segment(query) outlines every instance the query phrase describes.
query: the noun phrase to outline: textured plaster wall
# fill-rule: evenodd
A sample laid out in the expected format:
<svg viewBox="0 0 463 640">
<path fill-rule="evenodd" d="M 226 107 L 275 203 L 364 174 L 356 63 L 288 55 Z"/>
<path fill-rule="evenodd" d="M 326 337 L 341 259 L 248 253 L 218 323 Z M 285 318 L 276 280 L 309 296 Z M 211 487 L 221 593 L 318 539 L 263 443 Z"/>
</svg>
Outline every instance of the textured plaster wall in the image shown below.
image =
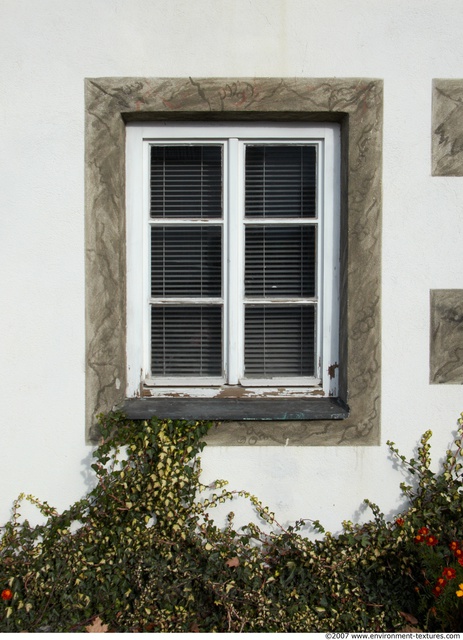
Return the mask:
<svg viewBox="0 0 463 640">
<path fill-rule="evenodd" d="M 361 499 L 369 497 L 389 512 L 400 505 L 398 485 L 402 477 L 388 458 L 385 440 L 392 439 L 411 455 L 422 431 L 433 428 L 436 459 L 447 446 L 463 401 L 459 384 L 430 384 L 430 290 L 461 289 L 463 179 L 456 177 L 432 175 L 433 79 L 459 79 L 463 65 L 461 0 L 389 0 L 326 0 L 323 4 L 312 0 L 85 0 L 2 0 L 0 30 L 0 125 L 2 129 L 0 207 L 2 213 L 0 267 L 0 352 L 2 500 L 0 514 L 2 521 L 19 491 L 31 492 L 61 508 L 83 495 L 90 480 L 91 447 L 85 444 L 84 229 L 84 77 L 277 77 L 380 78 L 384 83 L 382 274 L 382 312 L 381 445 L 370 447 L 216 447 L 203 453 L 204 480 L 225 476 L 235 488 L 247 487 L 275 510 L 281 521 L 305 517 L 318 518 L 334 531 L 344 518 L 362 518 Z"/>
</svg>

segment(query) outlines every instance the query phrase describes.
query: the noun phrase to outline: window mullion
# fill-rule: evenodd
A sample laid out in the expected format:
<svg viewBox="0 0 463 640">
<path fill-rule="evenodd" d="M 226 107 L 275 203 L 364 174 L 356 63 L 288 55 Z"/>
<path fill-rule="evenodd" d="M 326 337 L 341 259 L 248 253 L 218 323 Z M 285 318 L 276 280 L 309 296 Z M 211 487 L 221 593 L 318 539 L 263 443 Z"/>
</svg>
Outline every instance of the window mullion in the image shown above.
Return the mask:
<svg viewBox="0 0 463 640">
<path fill-rule="evenodd" d="M 228 372 L 227 383 L 237 385 L 243 374 L 244 349 L 243 326 L 244 261 L 243 254 L 243 205 L 244 201 L 243 190 L 243 164 L 242 160 L 243 146 L 237 138 L 230 138 L 228 145 L 228 177 L 227 230 L 228 234 L 227 279 L 228 289 L 226 299 L 226 310 L 228 341 Z"/>
</svg>

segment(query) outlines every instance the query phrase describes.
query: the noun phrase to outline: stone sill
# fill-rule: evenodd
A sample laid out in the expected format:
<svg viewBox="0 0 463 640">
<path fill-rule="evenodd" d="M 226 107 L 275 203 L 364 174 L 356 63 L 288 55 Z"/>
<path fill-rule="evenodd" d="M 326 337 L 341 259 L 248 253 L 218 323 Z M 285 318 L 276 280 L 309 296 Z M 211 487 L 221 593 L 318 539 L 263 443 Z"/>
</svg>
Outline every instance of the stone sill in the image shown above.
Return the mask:
<svg viewBox="0 0 463 640">
<path fill-rule="evenodd" d="M 349 408 L 338 398 L 311 398 L 307 399 L 287 398 L 252 399 L 232 398 L 215 398 L 211 399 L 199 398 L 136 398 L 126 400 L 120 409 L 131 419 L 147 419 L 153 417 L 187 420 L 229 421 L 264 420 L 288 421 L 293 420 L 343 420 L 349 416 Z"/>
</svg>

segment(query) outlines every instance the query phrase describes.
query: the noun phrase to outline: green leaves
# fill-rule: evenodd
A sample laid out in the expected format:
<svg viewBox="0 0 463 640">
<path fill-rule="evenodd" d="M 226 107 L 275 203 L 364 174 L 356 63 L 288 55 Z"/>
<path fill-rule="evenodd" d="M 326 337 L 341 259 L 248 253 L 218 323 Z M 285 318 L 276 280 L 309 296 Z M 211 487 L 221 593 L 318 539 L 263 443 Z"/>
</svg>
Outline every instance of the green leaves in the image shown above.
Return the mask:
<svg viewBox="0 0 463 640">
<path fill-rule="evenodd" d="M 0 583 L 14 595 L 0 604 L 0 631 L 50 631 L 249 632 L 308 632 L 395 631 L 403 628 L 402 610 L 416 617 L 422 630 L 431 630 L 437 623 L 451 631 L 454 602 L 451 592 L 438 602 L 425 582 L 453 562 L 463 583 L 463 573 L 445 542 L 463 539 L 462 468 L 463 415 L 453 450 L 447 451 L 440 473 L 431 472 L 430 430 L 423 435 L 415 457 L 408 460 L 389 442 L 391 453 L 410 474 L 410 483 L 400 485 L 410 504 L 390 523 L 377 505 L 365 499 L 373 514 L 373 521 L 361 524 L 343 522 L 343 532 L 335 536 L 325 531 L 318 520 L 301 519 L 286 528 L 278 523 L 273 512 L 248 491 L 230 491 L 222 479 L 207 487 L 201 485 L 199 455 L 209 423 L 165 420 L 131 421 L 118 413 L 101 417 L 102 442 L 94 453 L 95 489 L 62 514 L 33 496 L 20 495 L 0 540 Z M 232 511 L 221 529 L 210 516 L 215 507 L 238 498 L 251 502 L 257 519 L 236 530 Z M 32 502 L 46 518 L 45 524 L 33 528 L 20 517 L 21 500 Z M 420 528 L 428 526 L 440 544 L 418 546 L 414 540 Z M 325 536 L 315 541 L 306 536 L 310 530 Z"/>
</svg>

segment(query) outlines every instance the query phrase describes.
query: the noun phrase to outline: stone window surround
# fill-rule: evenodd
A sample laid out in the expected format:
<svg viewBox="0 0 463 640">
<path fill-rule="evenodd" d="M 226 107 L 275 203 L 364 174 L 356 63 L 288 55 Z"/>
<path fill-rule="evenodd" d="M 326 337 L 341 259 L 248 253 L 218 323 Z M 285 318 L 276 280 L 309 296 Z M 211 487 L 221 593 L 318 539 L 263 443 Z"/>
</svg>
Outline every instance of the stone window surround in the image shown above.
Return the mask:
<svg viewBox="0 0 463 640">
<path fill-rule="evenodd" d="M 446 177 L 454 176 L 459 177 L 463 176 L 463 79 L 433 79 L 432 124 L 432 175 Z"/>
<path fill-rule="evenodd" d="M 463 335 L 463 289 L 440 289 L 430 291 L 430 384 L 463 384 L 463 351 L 462 347 Z"/>
<path fill-rule="evenodd" d="M 212 445 L 378 445 L 380 436 L 381 344 L 380 340 L 381 194 L 383 81 L 374 79 L 310 79 L 304 78 L 212 79 L 90 78 L 85 80 L 86 98 L 86 411 L 87 439 L 94 442 L 95 415 L 121 405 L 125 401 L 127 316 L 126 307 L 125 198 L 125 123 L 130 121 L 179 120 L 339 121 L 342 128 L 341 267 L 341 317 L 339 383 L 340 396 L 350 407 L 350 416 L 343 420 L 276 420 L 225 422 L 213 428 L 208 438 Z"/>
</svg>

